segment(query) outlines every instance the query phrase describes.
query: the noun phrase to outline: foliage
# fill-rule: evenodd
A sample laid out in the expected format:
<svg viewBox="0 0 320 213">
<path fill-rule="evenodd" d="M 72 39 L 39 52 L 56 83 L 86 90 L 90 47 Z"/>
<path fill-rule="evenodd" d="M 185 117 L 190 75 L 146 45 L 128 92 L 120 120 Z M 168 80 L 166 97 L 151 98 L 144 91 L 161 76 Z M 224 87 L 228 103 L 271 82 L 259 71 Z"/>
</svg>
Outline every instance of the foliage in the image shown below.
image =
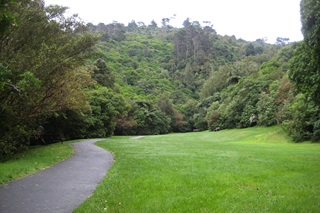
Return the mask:
<svg viewBox="0 0 320 213">
<path fill-rule="evenodd" d="M 106 64 L 115 73 L 117 90 L 126 97 L 134 101 L 151 100 L 153 106 L 155 100 L 160 100 L 165 93 L 173 108 L 170 113 L 165 112 L 161 109 L 170 121 L 170 131 L 188 131 L 199 128 L 204 130 L 208 127 L 205 120 L 206 112 L 206 108 L 201 112 L 200 108 L 192 112 L 187 112 L 187 101 L 191 99 L 199 99 L 199 94 L 205 98 L 206 94 L 199 93 L 205 80 L 218 65 L 226 62 L 224 57 L 234 54 L 227 62 L 234 61 L 240 58 L 244 45 L 236 41 L 235 37 L 221 37 L 210 27 L 202 27 L 195 22 L 183 28 L 173 32 L 173 38 L 171 35 L 172 32 L 166 31 L 168 37 L 165 39 L 155 33 L 158 29 L 139 25 L 133 21 L 128 24 L 128 32 L 124 39 L 109 39 L 99 43 L 96 56 L 97 59 L 101 58 Z M 233 79 L 248 76 L 250 72 L 257 69 L 257 65 L 252 64 L 248 71 L 243 65 L 249 61 L 234 65 L 232 71 L 224 72 L 219 72 L 226 77 L 225 83 L 226 87 Z M 121 134 L 134 134 L 131 130 L 137 123 L 133 115 L 138 107 L 132 107 L 131 112 L 127 115 L 122 117 L 130 120 L 127 124 L 121 119 L 118 120 L 121 124 L 118 129 Z M 99 24 L 98 26 L 90 26 L 96 33 L 103 25 Z M 184 49 L 188 49 L 188 54 L 183 57 Z M 128 131 L 124 130 L 124 126 L 128 126 Z M 139 134 L 136 127 L 135 134 Z M 208 88 L 212 85 L 208 83 Z M 183 116 L 188 122 L 184 121 Z"/>
<path fill-rule="evenodd" d="M 319 36 L 320 32 L 320 17 L 319 15 L 320 5 L 319 1 L 315 0 L 301 0 L 301 12 L 302 32 L 304 36 L 304 41 L 299 44 L 295 52 L 295 55 L 291 63 L 291 67 L 290 78 L 296 83 L 298 90 L 306 94 L 319 106 L 320 104 L 320 74 L 319 76 L 320 62 L 319 54 L 320 48 L 320 40 Z"/>
<path fill-rule="evenodd" d="M 44 2 L 39 0 L 14 1 L 6 0 L 1 2 L 0 26 L 5 30 L 0 33 L 0 126 L 4 133 L 0 137 L 1 157 L 27 147 L 34 142 L 37 126 L 42 125 L 48 135 L 58 135 L 63 138 L 104 137 L 119 134 L 123 135 L 162 134 L 170 132 L 179 132 L 233 128 L 244 128 L 256 125 L 261 126 L 270 126 L 282 123 L 295 140 L 319 140 L 319 78 L 318 71 L 319 65 L 318 16 L 319 2 L 312 0 L 302 0 L 301 5 L 301 17 L 305 41 L 291 44 L 287 38 L 278 37 L 276 44 L 268 44 L 264 39 L 248 42 L 233 36 L 222 36 L 217 34 L 211 23 L 185 20 L 182 28 L 175 28 L 170 25 L 171 18 L 163 18 L 161 28 L 153 20 L 149 25 L 132 20 L 126 27 L 123 23 L 114 22 L 109 24 L 101 23 L 95 25 L 91 23 L 83 24 L 76 15 L 65 16 L 66 7 L 54 5 L 45 7 Z M 300 93 L 304 95 L 303 102 Z"/>
<path fill-rule="evenodd" d="M 170 121 L 170 127 L 171 127 L 170 131 L 177 132 L 185 132 L 187 127 L 187 123 L 184 119 L 184 115 L 177 109 L 175 107 L 171 101 L 166 95 L 163 95 L 159 97 L 157 105 L 159 108 Z"/>
<path fill-rule="evenodd" d="M 2 0 L 0 3 L 0 39 L 2 39 L 2 36 L 6 33 L 7 33 L 10 28 L 15 25 L 15 18 L 12 11 L 11 12 L 10 7 L 12 7 L 14 3 L 14 1 L 12 0 Z"/>
<path fill-rule="evenodd" d="M 84 111 L 88 108 L 86 102 L 82 89 L 92 81 L 87 68 L 83 67 L 85 58 L 88 58 L 91 49 L 97 40 L 97 37 L 87 32 L 75 16 L 68 17 L 64 17 L 64 13 L 66 8 L 57 6 L 45 7 L 43 2 L 39 0 L 33 1 L 26 0 L 10 5 L 7 12 L 13 14 L 15 20 L 18 24 L 10 27 L 5 36 L 1 38 L 0 45 L 1 80 L 0 87 L 1 93 L 0 106 L 1 128 L 3 132 L 0 137 L 1 145 L 1 150 L 7 150 L 6 154 L 16 151 L 29 144 L 29 139 L 35 134 L 35 130 L 47 116 L 51 116 L 54 113 L 66 110 Z"/>
<path fill-rule="evenodd" d="M 93 79 L 99 84 L 105 87 L 112 88 L 114 88 L 115 78 L 114 73 L 113 75 L 112 71 L 106 64 L 103 60 L 99 59 L 93 64 L 97 67 L 93 70 Z"/>
<path fill-rule="evenodd" d="M 122 114 L 123 114 L 128 110 L 128 106 L 122 96 L 105 87 L 100 87 L 96 89 L 87 91 L 87 95 L 89 96 L 89 101 L 91 109 L 91 113 L 86 116 L 85 122 L 87 126 L 86 131 L 86 137 L 105 137 L 113 135 L 115 129 L 116 123 L 116 118 Z"/>
<path fill-rule="evenodd" d="M 258 119 L 258 123 L 259 125 L 268 126 L 272 126 L 276 124 L 276 118 L 275 113 L 276 115 L 277 106 L 274 102 L 274 98 L 269 94 L 267 94 L 264 92 L 260 94 L 259 101 L 258 101 L 256 106 L 257 108 Z"/>
<path fill-rule="evenodd" d="M 201 92 L 201 98 L 204 100 L 214 94 L 219 94 L 220 98 L 213 101 L 211 106 L 207 108 L 206 115 L 209 130 L 214 130 L 217 128 L 242 128 L 256 125 L 271 126 L 282 122 L 289 119 L 294 111 L 289 112 L 288 108 L 291 104 L 293 95 L 293 86 L 289 81 L 286 72 L 288 68 L 288 64 L 293 55 L 293 49 L 296 45 L 292 45 L 276 49 L 276 52 L 272 51 L 263 54 L 270 54 L 269 59 L 262 61 L 260 55 L 251 56 L 229 65 L 221 66 L 217 72 L 213 72 L 209 78 L 205 82 Z"/>
<path fill-rule="evenodd" d="M 149 135 L 164 134 L 169 132 L 170 126 L 170 119 L 162 112 L 151 103 L 147 101 L 138 101 L 134 103 L 133 108 L 133 115 L 134 119 L 137 123 L 137 125 L 128 133 L 136 134 Z"/>
<path fill-rule="evenodd" d="M 304 41 L 298 43 L 295 49 L 294 56 L 290 63 L 290 69 L 289 76 L 299 92 L 304 94 L 297 94 L 290 109 L 292 117 L 286 124 L 289 131 L 296 141 L 308 140 L 311 139 L 315 141 L 319 141 L 319 123 L 320 91 L 320 74 L 319 76 L 320 62 L 319 54 L 320 48 L 320 41 L 319 37 L 320 29 L 320 19 L 319 15 L 320 5 L 318 1 L 314 0 L 302 0 L 300 10 L 301 14 L 302 30 L 304 37 Z"/>
<path fill-rule="evenodd" d="M 320 112 L 319 108 L 314 106 L 312 102 L 309 102 L 304 94 L 298 94 L 294 99 L 288 110 L 289 110 L 291 115 L 290 119 L 284 122 L 284 126 L 292 137 L 294 141 L 299 142 L 311 139 L 315 141 L 319 141 L 319 126 Z"/>
<path fill-rule="evenodd" d="M 86 128 L 87 126 L 85 122 L 86 118 L 86 114 L 90 112 L 83 113 L 73 110 L 60 111 L 62 112 L 52 114 L 52 115 L 47 117 L 42 123 L 43 129 L 44 127 L 44 132 L 45 136 L 47 135 L 52 137 L 47 138 L 43 137 L 43 140 L 47 143 L 55 142 L 60 141 L 71 139 L 86 138 L 87 134 Z M 40 143 L 36 140 L 32 140 L 31 143 Z"/>
<path fill-rule="evenodd" d="M 302 42 L 296 46 L 295 55 L 291 62 L 290 67 L 290 79 L 294 82 L 298 89 L 300 91 L 304 93 L 310 97 L 317 105 L 319 105 L 320 95 L 319 97 L 320 91 L 320 79 L 319 75 L 320 63 L 319 55 L 316 49 L 312 49 L 306 42 Z"/>
</svg>

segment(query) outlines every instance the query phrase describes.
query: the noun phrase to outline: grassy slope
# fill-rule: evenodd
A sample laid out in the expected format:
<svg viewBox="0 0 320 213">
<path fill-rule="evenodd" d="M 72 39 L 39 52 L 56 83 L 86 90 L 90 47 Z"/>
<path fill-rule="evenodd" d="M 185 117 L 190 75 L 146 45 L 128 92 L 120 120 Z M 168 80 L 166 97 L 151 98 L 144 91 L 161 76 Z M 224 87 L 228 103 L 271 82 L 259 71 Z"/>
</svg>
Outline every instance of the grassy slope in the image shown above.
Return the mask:
<svg viewBox="0 0 320 213">
<path fill-rule="evenodd" d="M 270 128 L 253 128 L 215 132 L 187 133 L 145 137 L 138 140 L 131 140 L 127 137 L 114 137 L 98 143 L 100 146 L 113 152 L 116 160 L 111 170 L 95 192 L 76 212 L 143 212 L 317 212 L 320 208 L 320 145 L 307 143 L 299 144 L 291 143 L 284 135 L 279 127 Z"/>
<path fill-rule="evenodd" d="M 69 143 L 64 142 L 63 144 L 60 143 L 52 144 L 45 146 L 40 146 L 32 148 L 25 152 L 18 154 L 14 156 L 9 160 L 4 162 L 0 162 L 0 184 L 2 184 L 15 179 L 22 177 L 26 175 L 32 174 L 38 171 L 46 168 L 56 163 L 66 159 L 73 154 L 73 150 Z"/>
</svg>

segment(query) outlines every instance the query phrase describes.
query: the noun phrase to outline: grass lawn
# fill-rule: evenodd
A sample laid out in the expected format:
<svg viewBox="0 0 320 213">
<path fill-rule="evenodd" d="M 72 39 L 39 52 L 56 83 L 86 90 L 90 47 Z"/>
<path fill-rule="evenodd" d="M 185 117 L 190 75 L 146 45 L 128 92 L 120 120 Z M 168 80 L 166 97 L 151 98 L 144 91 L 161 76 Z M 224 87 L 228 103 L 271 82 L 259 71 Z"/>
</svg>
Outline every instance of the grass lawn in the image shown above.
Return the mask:
<svg viewBox="0 0 320 213">
<path fill-rule="evenodd" d="M 2 184 L 15 179 L 31 174 L 35 173 L 35 172 L 46 168 L 56 163 L 66 159 L 73 155 L 73 149 L 67 141 L 63 143 L 57 143 L 44 146 L 39 146 L 31 148 L 27 151 L 15 155 L 9 160 L 0 163 L 0 184 Z"/>
<path fill-rule="evenodd" d="M 280 127 L 262 128 L 258 127 L 238 130 L 225 130 L 218 132 L 205 132 L 148 136 L 135 140 L 130 139 L 130 137 L 114 137 L 96 143 L 100 146 L 113 152 L 115 157 L 115 162 L 113 166 L 92 196 L 83 203 L 75 212 L 195 212 L 319 212 L 320 208 L 320 144 L 304 143 L 296 144 L 291 142 L 283 133 Z"/>
</svg>

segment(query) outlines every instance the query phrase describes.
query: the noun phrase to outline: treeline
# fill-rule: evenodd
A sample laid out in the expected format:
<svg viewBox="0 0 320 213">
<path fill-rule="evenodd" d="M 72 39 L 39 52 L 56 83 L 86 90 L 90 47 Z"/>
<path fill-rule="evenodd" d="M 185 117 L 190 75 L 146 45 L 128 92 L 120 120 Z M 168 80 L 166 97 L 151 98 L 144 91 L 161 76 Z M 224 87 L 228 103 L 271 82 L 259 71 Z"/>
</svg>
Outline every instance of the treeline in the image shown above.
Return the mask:
<svg viewBox="0 0 320 213">
<path fill-rule="evenodd" d="M 0 136 L 1 158 L 26 148 L 31 145 L 52 140 L 110 136 L 114 134 L 123 135 L 162 134 L 173 132 L 180 132 L 234 128 L 242 128 L 258 125 L 269 126 L 281 124 L 295 141 L 313 140 L 320 141 L 320 113 L 319 109 L 320 91 L 318 47 L 320 43 L 318 37 L 319 25 L 316 10 L 315 0 L 304 0 L 300 3 L 305 41 L 290 44 L 286 38 L 278 38 L 276 45 L 267 44 L 263 39 L 258 39 L 254 42 L 248 42 L 233 36 L 220 36 L 207 21 L 202 25 L 196 21 L 185 20 L 181 29 L 170 26 L 170 19 L 164 19 L 160 27 L 153 21 L 148 25 L 133 21 L 126 26 L 116 22 L 109 24 L 84 24 L 75 16 L 67 17 L 63 14 L 67 8 L 59 6 L 45 6 L 43 1 L 38 0 L 8 1 L 1 2 L 0 65 L 0 128 L 2 132 Z"/>
<path fill-rule="evenodd" d="M 78 21 L 76 16 L 66 18 L 63 14 L 67 8 L 55 6 L 45 7 L 44 2 L 31 0 L 15 1 L 6 0 L 1 2 L 1 10 L 0 57 L 0 127 L 1 131 L 0 138 L 0 158 L 28 147 L 31 139 L 37 136 L 39 127 L 54 118 L 67 112 L 82 113 L 90 109 L 84 90 L 94 83 L 90 74 L 90 68 L 84 62 L 90 57 L 93 47 L 98 42 L 99 37 L 87 31 L 83 25 Z"/>
</svg>

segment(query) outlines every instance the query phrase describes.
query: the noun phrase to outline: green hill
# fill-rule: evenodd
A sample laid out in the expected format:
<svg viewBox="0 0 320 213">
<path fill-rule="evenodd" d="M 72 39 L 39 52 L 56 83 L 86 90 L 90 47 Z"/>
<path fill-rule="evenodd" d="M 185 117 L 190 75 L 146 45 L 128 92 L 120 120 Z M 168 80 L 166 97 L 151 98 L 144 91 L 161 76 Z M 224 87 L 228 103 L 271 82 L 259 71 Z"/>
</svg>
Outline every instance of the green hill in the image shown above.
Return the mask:
<svg viewBox="0 0 320 213">
<path fill-rule="evenodd" d="M 39 0 L 22 2 L 10 2 L 3 5 L 5 22 L 1 22 L 0 43 L 0 127 L 3 132 L 0 137 L 1 158 L 26 148 L 31 145 L 54 142 L 63 139 L 69 139 L 118 135 L 142 135 L 239 128 L 255 126 L 265 126 L 282 125 L 293 139 L 298 142 L 306 140 L 319 141 L 320 136 L 319 79 L 317 74 L 319 65 L 317 31 L 316 17 L 312 22 L 307 21 L 317 10 L 311 10 L 307 3 L 301 4 L 305 38 L 302 42 L 290 43 L 287 38 L 278 38 L 276 44 L 268 44 L 264 39 L 258 38 L 253 43 L 231 36 L 221 36 L 207 22 L 202 25 L 197 21 L 184 20 L 182 28 L 173 28 L 167 18 L 160 28 L 154 21 L 149 25 L 133 21 L 126 25 L 115 22 L 110 24 L 100 23 L 96 25 L 79 21 L 76 16 L 68 17 L 64 15 L 66 8 L 58 6 L 46 6 Z"/>
</svg>

